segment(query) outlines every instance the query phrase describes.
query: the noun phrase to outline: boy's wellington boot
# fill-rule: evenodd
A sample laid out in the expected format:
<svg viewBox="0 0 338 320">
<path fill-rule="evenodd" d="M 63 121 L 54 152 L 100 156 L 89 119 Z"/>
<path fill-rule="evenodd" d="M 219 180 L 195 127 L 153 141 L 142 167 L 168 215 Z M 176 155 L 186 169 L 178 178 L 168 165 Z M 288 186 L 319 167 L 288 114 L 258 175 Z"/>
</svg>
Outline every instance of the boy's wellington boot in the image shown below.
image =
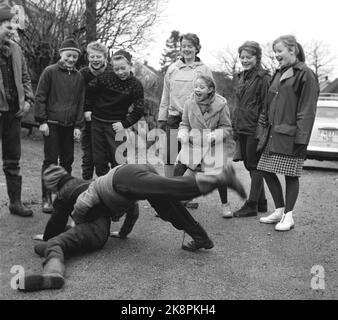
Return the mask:
<svg viewBox="0 0 338 320">
<path fill-rule="evenodd" d="M 10 177 L 6 176 L 7 189 L 10 202 L 9 206 L 9 210 L 11 214 L 17 215 L 23 217 L 30 217 L 33 215 L 33 211 L 24 207 L 22 204 L 21 199 L 22 181 L 22 177 L 20 176 L 16 176 Z"/>
<path fill-rule="evenodd" d="M 63 286 L 65 281 L 64 276 L 65 268 L 63 263 L 57 258 L 51 258 L 44 266 L 42 274 L 36 274 L 24 276 L 23 282 L 20 287 L 20 280 L 17 281 L 19 285 L 18 290 L 27 292 L 38 291 L 48 289 L 59 289 Z"/>
<path fill-rule="evenodd" d="M 197 221 L 192 227 L 185 231 L 194 239 L 185 245 L 183 243 L 182 248 L 183 250 L 192 251 L 192 252 L 196 251 L 200 249 L 210 249 L 214 247 L 214 245 L 212 241 L 209 237 L 207 233 L 203 228 Z"/>
</svg>

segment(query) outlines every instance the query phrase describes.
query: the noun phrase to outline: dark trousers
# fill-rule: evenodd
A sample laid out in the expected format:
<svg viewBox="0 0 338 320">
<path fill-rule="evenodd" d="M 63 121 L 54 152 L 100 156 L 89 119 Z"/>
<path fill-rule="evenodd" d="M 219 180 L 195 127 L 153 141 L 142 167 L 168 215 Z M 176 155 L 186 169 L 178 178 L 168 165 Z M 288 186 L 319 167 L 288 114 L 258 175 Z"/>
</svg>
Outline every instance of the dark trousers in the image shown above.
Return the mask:
<svg viewBox="0 0 338 320">
<path fill-rule="evenodd" d="M 74 161 L 74 138 L 73 134 L 74 130 L 74 127 L 65 127 L 55 124 L 49 124 L 49 135 L 44 137 L 44 159 L 42 167 L 42 172 L 51 164 L 56 164 L 61 166 L 70 174 L 72 170 L 72 165 Z M 44 197 L 48 194 L 42 182 L 42 197 Z"/>
<path fill-rule="evenodd" d="M 91 128 L 91 122 L 86 120 L 85 125 L 85 126 L 82 132 L 81 142 L 82 152 L 83 150 L 82 163 L 82 178 L 85 180 L 89 180 L 93 178 L 94 170 L 93 157 L 92 153 Z"/>
<path fill-rule="evenodd" d="M 74 130 L 74 127 L 64 127 L 59 125 L 53 124 L 48 124 L 49 128 L 49 136 L 44 136 L 44 159 L 43 163 L 42 170 L 46 169 L 50 164 L 59 164 L 70 174 L 72 170 L 72 165 L 74 161 L 74 138 L 73 134 Z"/>
<path fill-rule="evenodd" d="M 109 236 L 111 220 L 109 216 L 105 215 L 102 215 L 92 221 L 77 225 L 74 227 L 50 239 L 47 243 L 47 247 L 45 253 L 45 259 L 44 264 L 52 258 L 57 258 L 64 262 L 64 258 L 73 255 L 101 249 L 107 241 Z"/>
<path fill-rule="evenodd" d="M 169 116 L 167 122 L 166 130 L 167 142 L 167 148 L 166 163 L 164 164 L 172 165 L 174 164 L 178 154 L 181 149 L 181 144 L 177 139 L 177 134 L 180 122 L 182 121 L 182 117 L 180 116 Z"/>
<path fill-rule="evenodd" d="M 247 135 L 239 134 L 239 138 L 241 150 L 243 161 L 245 168 L 249 171 L 251 179 L 251 184 L 250 191 L 249 200 L 257 202 L 262 202 L 266 200 L 265 192 L 264 187 L 263 177 L 260 171 L 257 170 L 258 163 L 261 156 L 261 152 L 256 152 L 257 148 L 258 140 L 252 135 Z"/>
<path fill-rule="evenodd" d="M 21 156 L 21 118 L 17 118 L 11 113 L 7 112 L 3 112 L 0 117 L 0 138 L 2 142 L 2 150 L 3 170 L 6 178 L 16 177 L 20 176 L 20 168 L 19 164 Z"/>
<path fill-rule="evenodd" d="M 118 147 L 124 142 L 122 141 L 116 141 L 116 135 L 111 123 L 107 123 L 103 122 L 93 119 L 91 124 L 92 144 L 93 160 L 97 176 L 101 176 L 106 174 L 109 170 L 109 162 L 112 168 L 119 164 L 116 159 L 116 151 Z"/>
</svg>

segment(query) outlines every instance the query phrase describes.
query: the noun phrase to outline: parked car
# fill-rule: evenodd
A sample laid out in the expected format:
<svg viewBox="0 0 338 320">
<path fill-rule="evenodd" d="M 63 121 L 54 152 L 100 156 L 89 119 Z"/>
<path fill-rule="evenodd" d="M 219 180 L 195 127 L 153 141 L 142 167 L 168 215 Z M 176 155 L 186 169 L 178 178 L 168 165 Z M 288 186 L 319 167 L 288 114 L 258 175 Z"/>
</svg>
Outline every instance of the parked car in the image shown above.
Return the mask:
<svg viewBox="0 0 338 320">
<path fill-rule="evenodd" d="M 309 144 L 307 148 L 307 159 L 326 160 L 333 160 L 338 161 L 338 94 L 324 93 L 319 95 L 317 106 L 317 110 L 314 124 Z"/>
</svg>

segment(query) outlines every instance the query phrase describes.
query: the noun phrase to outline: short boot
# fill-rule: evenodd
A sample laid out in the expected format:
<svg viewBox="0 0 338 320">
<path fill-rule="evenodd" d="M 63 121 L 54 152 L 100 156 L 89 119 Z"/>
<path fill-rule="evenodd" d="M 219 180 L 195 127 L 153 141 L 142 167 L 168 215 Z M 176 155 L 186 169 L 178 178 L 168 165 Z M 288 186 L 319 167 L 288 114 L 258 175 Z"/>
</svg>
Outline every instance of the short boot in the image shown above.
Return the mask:
<svg viewBox="0 0 338 320">
<path fill-rule="evenodd" d="M 265 217 L 261 217 L 260 220 L 261 223 L 272 224 L 279 223 L 282 218 L 284 211 L 284 207 L 279 207 L 281 208 L 276 208 L 274 212 L 269 215 Z"/>
<path fill-rule="evenodd" d="M 248 217 L 257 216 L 258 212 L 257 206 L 257 202 L 253 201 L 247 200 L 242 207 L 238 210 L 234 212 L 234 216 L 237 217 Z"/>
<path fill-rule="evenodd" d="M 194 252 L 200 249 L 210 249 L 214 247 L 214 245 L 212 241 L 209 237 L 207 233 L 203 228 L 197 221 L 196 223 L 192 228 L 192 229 L 188 231 L 189 230 L 185 231 L 194 239 L 185 245 L 182 245 L 182 249 L 185 250 Z"/>
<path fill-rule="evenodd" d="M 42 274 L 36 274 L 24 276 L 23 283 L 23 288 L 18 287 L 18 290 L 27 292 L 38 291 L 48 289 L 59 289 L 63 286 L 65 281 L 64 276 L 65 268 L 63 263 L 57 258 L 51 258 L 44 266 Z"/>
<path fill-rule="evenodd" d="M 222 217 L 226 219 L 234 217 L 233 216 L 233 211 L 232 213 L 230 205 L 229 203 L 226 203 L 222 204 Z"/>
<path fill-rule="evenodd" d="M 10 202 L 9 206 L 9 210 L 11 214 L 16 215 L 23 217 L 30 217 L 33 215 L 33 211 L 24 207 L 22 204 L 21 199 L 22 181 L 22 177 L 20 176 L 8 177 L 6 176 L 7 189 Z"/>
<path fill-rule="evenodd" d="M 288 212 L 283 214 L 283 215 L 280 222 L 275 226 L 275 230 L 278 231 L 288 231 L 294 228 L 294 224 L 293 215 L 292 217 L 293 212 L 291 211 Z"/>
<path fill-rule="evenodd" d="M 212 175 L 196 174 L 196 182 L 201 194 L 205 195 L 211 192 L 218 187 L 226 185 L 230 188 L 237 192 L 242 198 L 246 198 L 246 192 L 243 185 L 240 181 L 236 176 L 235 170 L 232 165 L 228 165 L 227 167 L 223 169 L 221 174 L 216 175 Z"/>
<path fill-rule="evenodd" d="M 258 212 L 264 213 L 267 212 L 268 208 L 267 207 L 267 200 L 265 199 L 266 200 L 259 201 L 258 204 Z"/>
</svg>

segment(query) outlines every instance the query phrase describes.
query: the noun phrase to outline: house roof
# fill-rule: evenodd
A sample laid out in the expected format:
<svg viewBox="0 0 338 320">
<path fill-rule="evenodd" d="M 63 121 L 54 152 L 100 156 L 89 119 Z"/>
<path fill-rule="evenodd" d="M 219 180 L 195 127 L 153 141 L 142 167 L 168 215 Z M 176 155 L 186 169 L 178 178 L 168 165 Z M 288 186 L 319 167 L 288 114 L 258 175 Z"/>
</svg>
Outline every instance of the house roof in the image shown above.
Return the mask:
<svg viewBox="0 0 338 320">
<path fill-rule="evenodd" d="M 324 93 L 338 93 L 338 78 L 336 79 L 330 83 L 324 88 L 322 89 L 324 90 L 320 90 Z"/>
</svg>

